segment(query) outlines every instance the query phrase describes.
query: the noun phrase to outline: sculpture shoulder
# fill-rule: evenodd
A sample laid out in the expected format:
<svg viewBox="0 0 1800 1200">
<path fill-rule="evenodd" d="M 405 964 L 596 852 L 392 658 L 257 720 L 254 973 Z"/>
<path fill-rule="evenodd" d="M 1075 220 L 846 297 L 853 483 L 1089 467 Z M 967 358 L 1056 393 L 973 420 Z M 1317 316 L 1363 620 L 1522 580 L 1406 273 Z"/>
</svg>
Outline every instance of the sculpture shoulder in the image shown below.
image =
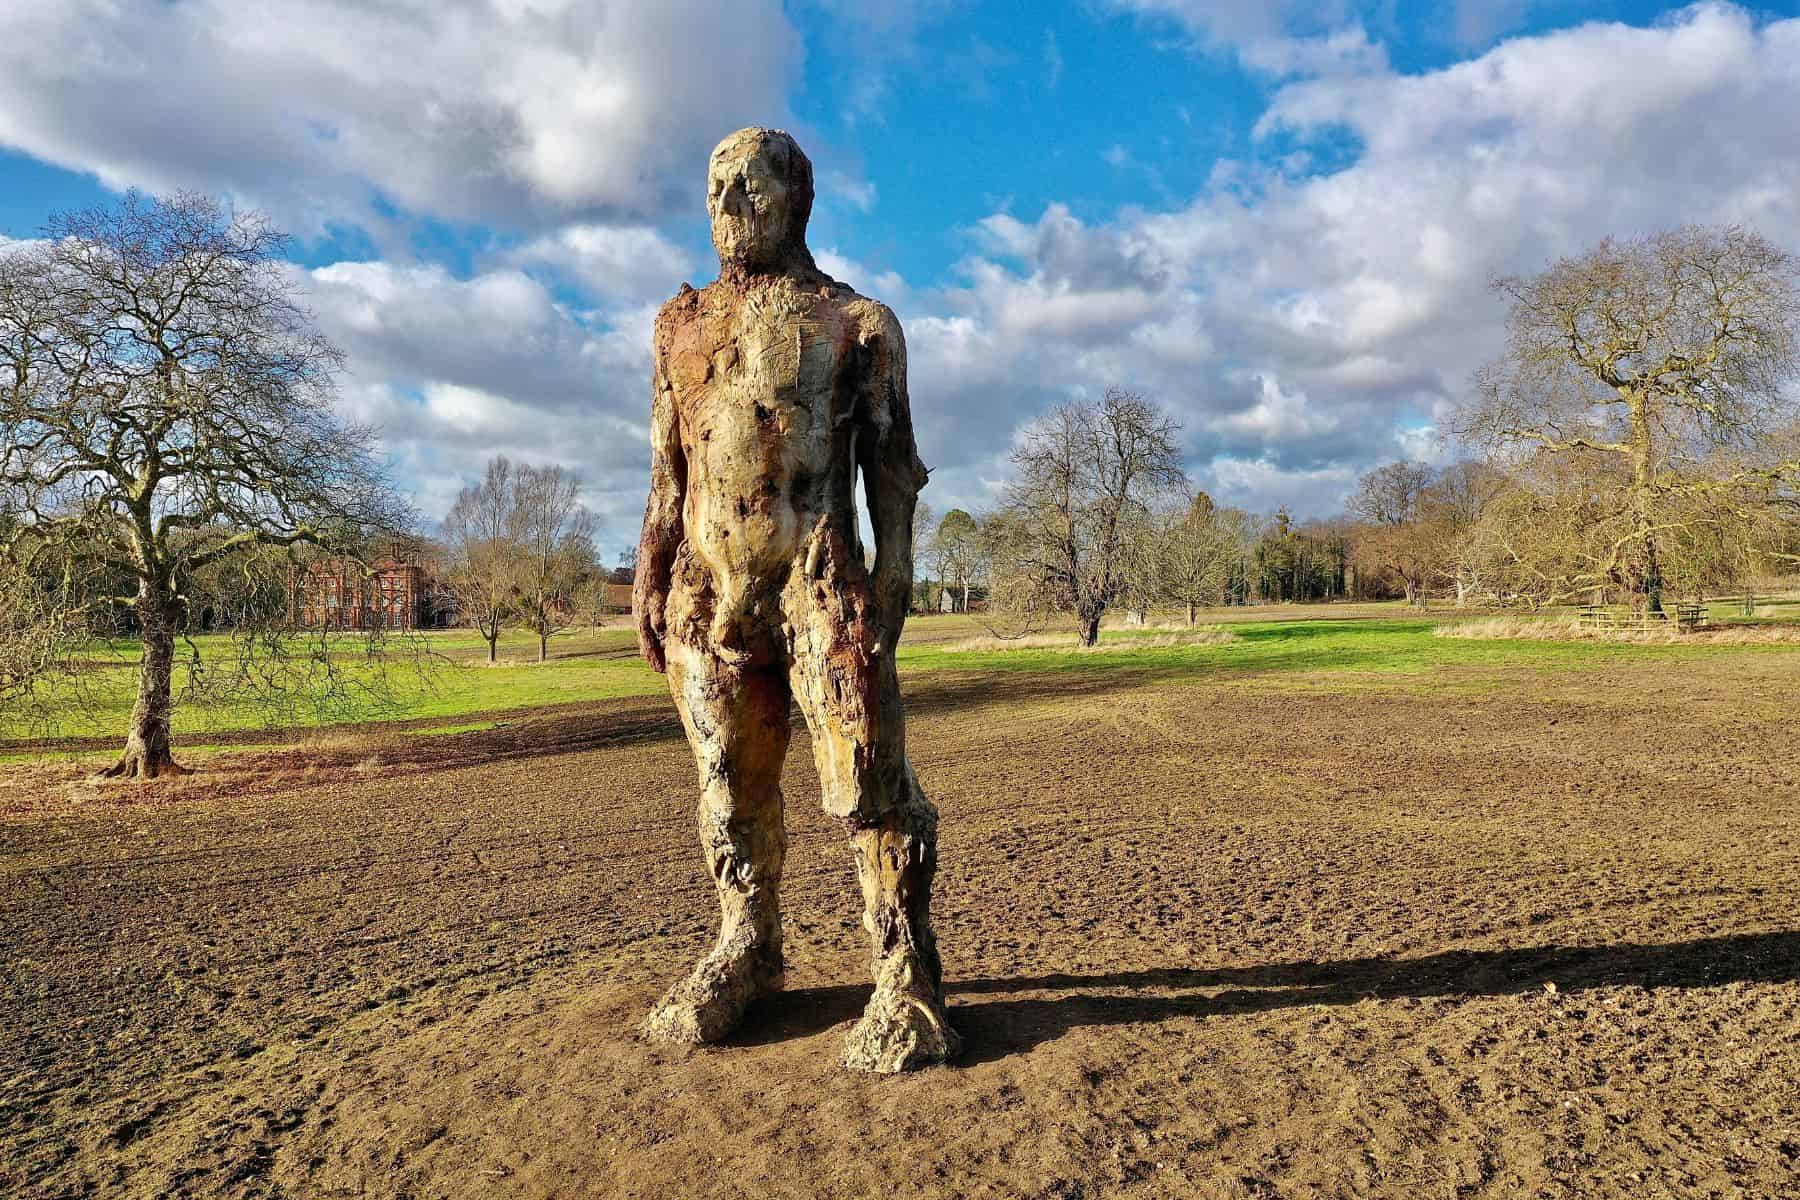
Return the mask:
<svg viewBox="0 0 1800 1200">
<path fill-rule="evenodd" d="M 899 320 L 888 306 L 874 299 L 851 292 L 846 296 L 846 308 L 860 334 L 859 340 L 866 342 L 877 340 L 904 345 L 904 336 Z"/>
<path fill-rule="evenodd" d="M 659 348 L 666 343 L 672 331 L 693 320 L 701 310 L 702 292 L 684 283 L 680 292 L 661 306 L 654 322 L 655 342 Z"/>
</svg>

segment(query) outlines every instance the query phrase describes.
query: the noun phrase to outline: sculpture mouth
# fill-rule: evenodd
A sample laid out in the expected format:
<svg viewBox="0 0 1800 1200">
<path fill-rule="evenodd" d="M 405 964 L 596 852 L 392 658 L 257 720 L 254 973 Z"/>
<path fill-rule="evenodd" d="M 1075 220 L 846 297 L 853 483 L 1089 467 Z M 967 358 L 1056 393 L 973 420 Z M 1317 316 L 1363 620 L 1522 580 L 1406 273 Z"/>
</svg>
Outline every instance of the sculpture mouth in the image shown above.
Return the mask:
<svg viewBox="0 0 1800 1200">
<path fill-rule="evenodd" d="M 714 244 L 722 255 L 729 258 L 748 261 L 768 257 L 779 248 L 771 223 L 757 213 L 721 213 L 714 220 Z"/>
</svg>

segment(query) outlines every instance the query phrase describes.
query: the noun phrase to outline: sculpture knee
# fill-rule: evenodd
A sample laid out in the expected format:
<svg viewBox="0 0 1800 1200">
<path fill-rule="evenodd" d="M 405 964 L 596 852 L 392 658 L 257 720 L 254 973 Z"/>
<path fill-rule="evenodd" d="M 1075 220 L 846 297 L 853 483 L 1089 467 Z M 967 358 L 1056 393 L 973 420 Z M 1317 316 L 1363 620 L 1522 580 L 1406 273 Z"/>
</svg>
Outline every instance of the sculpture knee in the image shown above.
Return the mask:
<svg viewBox="0 0 1800 1200">
<path fill-rule="evenodd" d="M 748 804 L 745 797 L 735 795 L 725 779 L 714 779 L 703 788 L 699 816 L 700 837 L 711 876 L 719 887 L 750 893 L 779 882 L 785 859 L 786 841 L 781 812 L 779 788 L 772 785 L 773 795 Z"/>
</svg>

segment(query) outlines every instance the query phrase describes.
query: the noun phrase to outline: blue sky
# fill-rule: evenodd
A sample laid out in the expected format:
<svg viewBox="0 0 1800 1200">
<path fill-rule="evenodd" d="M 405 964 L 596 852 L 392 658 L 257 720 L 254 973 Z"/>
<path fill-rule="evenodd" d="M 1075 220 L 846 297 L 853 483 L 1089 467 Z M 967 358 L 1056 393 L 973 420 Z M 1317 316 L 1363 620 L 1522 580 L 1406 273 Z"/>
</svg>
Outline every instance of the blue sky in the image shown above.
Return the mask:
<svg viewBox="0 0 1800 1200">
<path fill-rule="evenodd" d="M 30 238 L 52 211 L 106 200 L 124 188 L 203 190 L 267 212 L 295 234 L 294 271 L 326 331 L 347 351 L 344 410 L 381 426 L 387 450 L 430 521 L 492 452 L 579 469 L 609 558 L 634 540 L 645 478 L 649 322 L 660 299 L 714 274 L 700 196 L 707 150 L 734 127 L 766 123 L 791 129 L 813 155 L 821 186 L 810 240 L 826 269 L 895 307 L 909 331 L 915 414 L 937 509 L 993 503 L 1016 431 L 1048 406 L 1116 384 L 1140 390 L 1180 418 L 1191 477 L 1230 504 L 1330 514 L 1361 472 L 1394 457 L 1451 455 L 1435 432 L 1498 342 L 1502 310 L 1485 285 L 1493 273 L 1534 270 L 1599 238 L 1688 222 L 1743 221 L 1800 248 L 1800 16 L 1793 5 L 1237 0 L 1075 0 L 1065 5 L 883 0 L 465 0 L 14 0 L 0 11 L 0 237 Z"/>
</svg>

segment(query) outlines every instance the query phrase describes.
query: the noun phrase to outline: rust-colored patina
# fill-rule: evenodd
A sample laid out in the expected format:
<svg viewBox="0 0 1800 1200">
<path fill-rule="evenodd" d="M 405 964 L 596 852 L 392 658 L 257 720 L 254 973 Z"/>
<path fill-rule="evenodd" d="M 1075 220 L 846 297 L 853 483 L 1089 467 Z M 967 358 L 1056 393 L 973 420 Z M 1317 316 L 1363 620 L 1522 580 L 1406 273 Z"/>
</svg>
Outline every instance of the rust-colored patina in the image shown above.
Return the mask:
<svg viewBox="0 0 1800 1200">
<path fill-rule="evenodd" d="M 724 913 L 718 942 L 689 977 L 673 987 L 646 1023 L 651 1036 L 689 1042 L 716 1041 L 736 1026 L 750 1002 L 782 985 L 779 885 L 785 845 L 779 776 L 788 745 L 790 701 L 797 702 L 811 731 L 825 809 L 845 821 L 854 849 L 873 949 L 875 993 L 847 1044 L 845 1062 L 854 1068 L 893 1073 L 955 1055 L 959 1042 L 944 1014 L 939 958 L 929 918 L 938 819 L 906 757 L 903 714 L 894 657 L 911 588 L 911 522 L 926 477 L 911 431 L 903 334 L 891 310 L 821 273 L 804 244 L 813 193 L 811 164 L 787 133 L 752 127 L 725 138 L 710 159 L 708 202 L 721 276 L 701 291 L 685 286 L 656 318 L 651 490 L 639 552 L 635 598 L 641 650 L 654 668 L 666 672 L 699 767 L 701 839 Z M 872 568 L 865 565 L 853 489 L 861 472 L 877 550 Z"/>
</svg>

